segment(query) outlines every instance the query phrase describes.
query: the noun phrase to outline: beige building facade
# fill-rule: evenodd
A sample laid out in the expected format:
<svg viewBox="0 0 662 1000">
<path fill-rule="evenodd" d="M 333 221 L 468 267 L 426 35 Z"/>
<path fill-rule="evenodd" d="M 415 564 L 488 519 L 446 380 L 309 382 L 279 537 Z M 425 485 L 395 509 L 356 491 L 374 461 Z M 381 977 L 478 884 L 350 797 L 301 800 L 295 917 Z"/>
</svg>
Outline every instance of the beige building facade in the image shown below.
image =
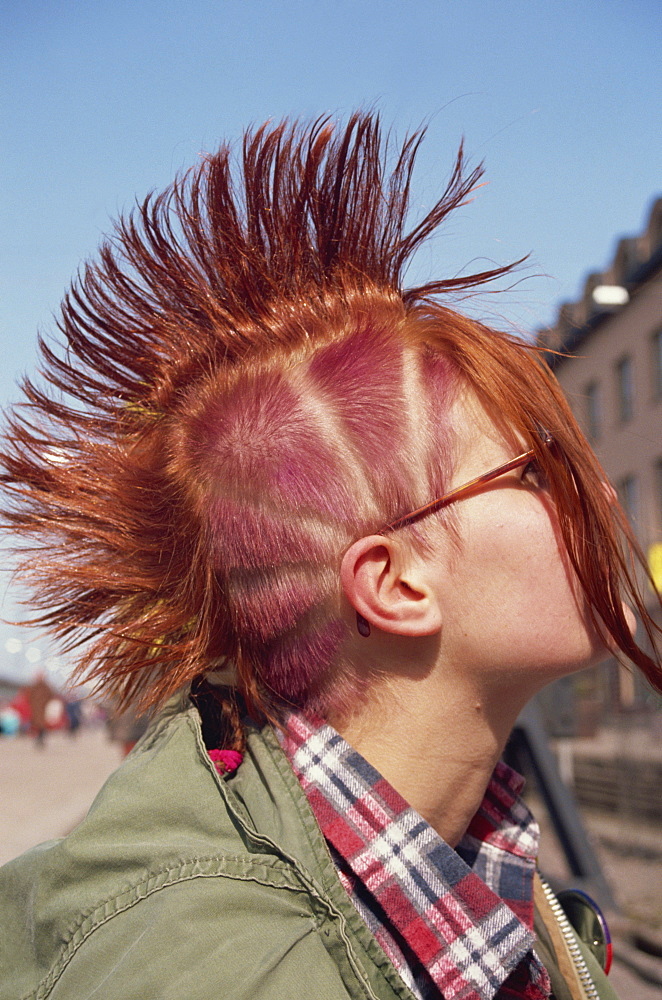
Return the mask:
<svg viewBox="0 0 662 1000">
<path fill-rule="evenodd" d="M 658 588 L 662 590 L 662 197 L 652 204 L 646 228 L 639 236 L 619 240 L 612 263 L 606 271 L 588 275 L 581 300 L 561 306 L 556 324 L 538 335 L 541 346 L 570 356 L 547 355 L 579 422 L 592 443 L 627 512 Z M 609 697 L 615 707 L 627 708 L 652 701 L 646 687 L 635 682 L 631 673 L 612 667 Z M 659 605 L 653 589 L 647 584 L 650 608 L 660 622 Z"/>
</svg>

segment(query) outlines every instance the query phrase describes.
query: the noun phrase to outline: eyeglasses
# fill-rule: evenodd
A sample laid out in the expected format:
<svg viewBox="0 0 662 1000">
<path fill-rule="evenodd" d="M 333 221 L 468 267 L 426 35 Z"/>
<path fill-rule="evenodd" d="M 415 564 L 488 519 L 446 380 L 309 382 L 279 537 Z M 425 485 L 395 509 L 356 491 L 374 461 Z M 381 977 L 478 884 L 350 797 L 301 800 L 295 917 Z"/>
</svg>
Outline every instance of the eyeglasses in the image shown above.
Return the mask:
<svg viewBox="0 0 662 1000">
<path fill-rule="evenodd" d="M 526 465 L 537 457 L 536 449 L 531 449 L 494 469 L 475 478 L 469 482 L 457 487 L 417 509 L 406 514 L 387 524 L 382 531 L 392 531 L 415 522 L 433 511 L 444 508 L 478 488 L 509 472 Z M 543 444 L 550 449 L 555 448 L 555 441 L 550 433 L 541 428 L 539 432 Z"/>
</svg>

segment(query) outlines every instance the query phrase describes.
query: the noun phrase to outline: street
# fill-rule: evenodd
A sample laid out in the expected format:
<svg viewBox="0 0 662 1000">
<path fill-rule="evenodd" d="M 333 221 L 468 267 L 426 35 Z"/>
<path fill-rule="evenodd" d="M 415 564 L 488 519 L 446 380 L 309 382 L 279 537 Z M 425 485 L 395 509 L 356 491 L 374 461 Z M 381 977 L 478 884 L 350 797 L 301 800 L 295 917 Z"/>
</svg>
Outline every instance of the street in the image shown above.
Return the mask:
<svg viewBox="0 0 662 1000">
<path fill-rule="evenodd" d="M 101 785 L 122 760 L 118 744 L 109 742 L 104 727 L 83 727 L 74 738 L 62 731 L 48 733 L 44 749 L 40 749 L 32 739 L 25 737 L 0 739 L 0 800 L 3 804 L 0 817 L 0 865 L 38 843 L 61 836 L 82 819 Z"/>
</svg>

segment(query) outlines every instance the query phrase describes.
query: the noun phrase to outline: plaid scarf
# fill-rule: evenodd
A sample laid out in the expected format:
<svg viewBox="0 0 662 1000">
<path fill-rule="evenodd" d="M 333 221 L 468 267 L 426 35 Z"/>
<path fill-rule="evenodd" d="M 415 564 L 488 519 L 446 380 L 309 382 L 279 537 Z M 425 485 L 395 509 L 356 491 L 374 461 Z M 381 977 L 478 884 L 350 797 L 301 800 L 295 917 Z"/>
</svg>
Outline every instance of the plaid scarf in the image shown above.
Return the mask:
<svg viewBox="0 0 662 1000">
<path fill-rule="evenodd" d="M 338 874 L 359 913 L 400 975 L 419 1000 L 493 1000 L 516 1000 L 548 1000 L 550 989 L 549 977 L 533 952 L 533 878 L 538 845 L 538 827 L 519 797 L 523 779 L 501 763 L 497 766 L 482 803 L 457 849 L 451 848 L 419 814 L 414 811 L 392 786 L 326 722 L 291 712 L 279 739 L 328 843 Z"/>
</svg>

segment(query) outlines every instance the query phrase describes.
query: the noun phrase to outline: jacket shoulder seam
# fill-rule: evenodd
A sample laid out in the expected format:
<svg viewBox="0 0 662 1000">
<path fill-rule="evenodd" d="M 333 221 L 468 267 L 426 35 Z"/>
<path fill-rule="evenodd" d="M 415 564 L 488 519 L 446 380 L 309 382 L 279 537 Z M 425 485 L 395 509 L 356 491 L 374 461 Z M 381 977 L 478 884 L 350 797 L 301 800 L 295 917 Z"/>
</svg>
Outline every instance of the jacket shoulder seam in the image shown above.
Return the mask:
<svg viewBox="0 0 662 1000">
<path fill-rule="evenodd" d="M 210 855 L 192 858 L 174 866 L 162 866 L 151 871 L 137 882 L 125 886 L 121 891 L 101 900 L 82 913 L 67 931 L 64 942 L 55 961 L 34 990 L 23 996 L 22 1000 L 45 1000 L 48 996 L 82 944 L 97 930 L 116 916 L 157 892 L 178 883 L 200 878 L 227 878 L 246 881 L 254 881 L 264 885 L 310 895 L 310 889 L 294 876 L 292 867 L 278 859 L 254 860 L 246 856 L 232 855 Z"/>
</svg>

